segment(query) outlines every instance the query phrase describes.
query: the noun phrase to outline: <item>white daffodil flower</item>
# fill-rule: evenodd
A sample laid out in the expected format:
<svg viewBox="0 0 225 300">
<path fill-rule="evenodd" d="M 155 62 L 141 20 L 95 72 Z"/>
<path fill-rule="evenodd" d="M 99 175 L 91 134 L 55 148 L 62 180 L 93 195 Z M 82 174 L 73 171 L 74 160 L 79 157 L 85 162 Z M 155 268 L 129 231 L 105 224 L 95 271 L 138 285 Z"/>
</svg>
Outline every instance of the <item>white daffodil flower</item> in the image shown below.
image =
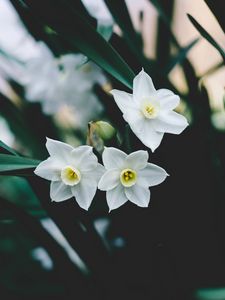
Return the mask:
<svg viewBox="0 0 225 300">
<path fill-rule="evenodd" d="M 164 169 L 148 162 L 149 155 L 147 151 L 139 150 L 128 155 L 125 153 L 115 148 L 111 147 L 107 148 L 105 147 L 102 158 L 106 171 L 101 178 L 98 185 L 100 190 L 106 191 L 106 197 L 109 208 L 110 211 L 119 207 L 129 200 L 140 207 L 147 207 L 150 200 L 150 192 L 149 187 L 157 185 L 163 182 L 168 175 Z"/>
<path fill-rule="evenodd" d="M 187 121 L 185 117 L 173 111 L 178 105 L 181 99 L 171 91 L 167 89 L 162 89 L 156 90 L 150 76 L 142 70 L 134 79 L 133 84 L 133 95 L 119 90 L 112 90 L 111 92 L 118 106 L 123 113 L 123 117 L 127 121 L 135 135 L 141 140 L 143 144 L 150 148 L 153 151 L 159 146 L 162 140 L 164 133 L 180 134 L 188 125 Z"/>
<path fill-rule="evenodd" d="M 24 72 L 24 76 L 20 79 L 22 84 L 25 86 L 26 98 L 30 101 L 34 102 L 41 101 L 44 113 L 52 115 L 59 112 L 64 105 L 77 109 L 80 115 L 84 116 L 84 122 L 89 121 L 97 115 L 102 112 L 103 109 L 101 104 L 93 92 L 94 83 L 105 84 L 106 80 L 100 69 L 94 64 L 90 62 L 86 63 L 85 64 L 86 58 L 83 54 L 68 54 L 56 59 L 48 47 L 43 43 L 39 41 L 40 52 L 39 56 L 27 62 Z"/>
<path fill-rule="evenodd" d="M 47 138 L 46 147 L 50 155 L 50 157 L 38 165 L 34 172 L 37 175 L 43 178 L 51 181 L 50 190 L 50 196 L 53 201 L 60 202 L 68 199 L 74 197 L 81 208 L 87 210 L 91 204 L 97 189 L 98 182 L 104 171 L 104 167 L 98 163 L 97 158 L 94 154 L 91 147 L 86 145 L 75 148 L 65 143 Z"/>
</svg>

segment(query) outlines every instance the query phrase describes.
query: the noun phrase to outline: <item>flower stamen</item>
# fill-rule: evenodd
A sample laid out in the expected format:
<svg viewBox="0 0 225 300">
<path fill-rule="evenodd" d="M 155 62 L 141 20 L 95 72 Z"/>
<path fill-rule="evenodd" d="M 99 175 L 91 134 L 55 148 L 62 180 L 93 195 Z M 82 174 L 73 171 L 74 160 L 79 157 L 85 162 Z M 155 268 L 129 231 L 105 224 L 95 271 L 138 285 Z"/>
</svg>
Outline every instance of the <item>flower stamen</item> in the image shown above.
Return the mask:
<svg viewBox="0 0 225 300">
<path fill-rule="evenodd" d="M 143 105 L 142 106 L 141 110 L 144 116 L 149 119 L 153 119 L 157 117 L 159 108 L 158 106 L 153 104 L 148 101 L 144 101 Z"/>
<path fill-rule="evenodd" d="M 81 179 L 81 175 L 79 171 L 79 170 L 76 169 L 70 166 L 66 166 L 61 172 L 61 178 L 63 182 L 67 185 L 73 186 L 78 184 L 79 183 Z"/>
<path fill-rule="evenodd" d="M 120 180 L 123 186 L 128 187 L 129 187 L 135 184 L 137 179 L 137 175 L 135 171 L 131 169 L 125 169 L 121 172 L 120 176 Z"/>
</svg>

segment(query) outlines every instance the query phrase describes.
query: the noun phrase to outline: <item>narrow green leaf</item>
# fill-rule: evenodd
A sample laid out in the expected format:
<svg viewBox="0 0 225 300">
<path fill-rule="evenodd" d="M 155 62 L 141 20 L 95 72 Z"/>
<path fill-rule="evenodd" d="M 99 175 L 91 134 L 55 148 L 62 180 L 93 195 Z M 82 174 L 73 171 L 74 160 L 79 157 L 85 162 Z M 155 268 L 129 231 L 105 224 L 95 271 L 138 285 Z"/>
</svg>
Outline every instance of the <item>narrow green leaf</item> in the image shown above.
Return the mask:
<svg viewBox="0 0 225 300">
<path fill-rule="evenodd" d="M 40 161 L 28 158 L 18 156 L 7 154 L 0 154 L 0 175 L 20 175 L 28 175 L 32 174 L 30 172 L 26 172 L 26 170 L 30 169 L 34 169 L 40 162 Z M 22 174 L 21 172 L 22 170 Z"/>
<path fill-rule="evenodd" d="M 18 155 L 15 150 L 14 150 L 8 146 L 2 141 L 0 139 L 0 152 L 3 150 L 5 152 L 18 156 Z"/>
<path fill-rule="evenodd" d="M 166 24 L 163 19 L 159 17 L 157 20 L 156 51 L 157 59 L 160 69 L 165 67 L 168 63 L 170 59 L 171 42 L 172 38 L 170 34 L 172 20 L 173 16 L 174 6 L 174 0 L 170 0 L 172 1 L 158 1 L 161 7 L 162 11 L 164 11 L 166 15 L 167 19 Z"/>
<path fill-rule="evenodd" d="M 149 1 L 155 8 L 158 12 L 159 15 L 164 22 L 169 28 L 170 26 L 170 20 L 166 13 L 165 12 L 160 1 L 156 0 L 149 0 Z"/>
<path fill-rule="evenodd" d="M 206 289 L 199 289 L 196 293 L 196 299 L 201 300 L 225 300 L 225 288 L 208 288 Z"/>
<path fill-rule="evenodd" d="M 81 52 L 118 80 L 128 87 L 132 89 L 132 82 L 135 75 L 131 69 L 111 45 L 105 41 L 105 39 L 77 12 L 71 9 L 62 1 L 56 2 L 52 0 L 45 3 L 45 10 L 38 1 L 22 1 L 26 3 L 30 13 L 39 18 L 39 20 L 47 25 L 60 35 L 64 39 L 68 42 L 71 48 L 71 51 L 79 50 Z M 52 10 L 53 6 L 55 10 Z"/>
<path fill-rule="evenodd" d="M 225 53 L 224 51 L 214 39 L 193 17 L 191 15 L 187 14 L 189 19 L 195 27 L 199 32 L 210 44 L 216 48 L 222 57 L 225 64 Z"/>
<path fill-rule="evenodd" d="M 105 0 L 105 2 L 109 9 L 115 21 L 123 32 L 123 35 L 129 47 L 133 53 L 137 58 L 141 64 L 146 69 L 148 69 L 148 63 L 146 59 L 143 54 L 142 47 L 142 45 L 140 37 L 135 30 L 133 26 L 132 21 L 129 14 L 126 3 L 124 0 L 120 0 L 119 4 L 118 6 L 118 2 L 110 0 Z"/>
<path fill-rule="evenodd" d="M 110 26 L 106 26 L 101 24 L 97 24 L 97 32 L 107 41 L 109 41 L 112 35 L 113 31 L 113 26 L 109 25 Z"/>
<path fill-rule="evenodd" d="M 186 58 L 188 53 L 199 40 L 198 38 L 194 40 L 191 43 L 185 47 L 181 48 L 175 56 L 173 57 L 172 58 L 165 69 L 165 73 L 167 74 L 178 64 L 182 64 L 183 62 Z"/>
</svg>

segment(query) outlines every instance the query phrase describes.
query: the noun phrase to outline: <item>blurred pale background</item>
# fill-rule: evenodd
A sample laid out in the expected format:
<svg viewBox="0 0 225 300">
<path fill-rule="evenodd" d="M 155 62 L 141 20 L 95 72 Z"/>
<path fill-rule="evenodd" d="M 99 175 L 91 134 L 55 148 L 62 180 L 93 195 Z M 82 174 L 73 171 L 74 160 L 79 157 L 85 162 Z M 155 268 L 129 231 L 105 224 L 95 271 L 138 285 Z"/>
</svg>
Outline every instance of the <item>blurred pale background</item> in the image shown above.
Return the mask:
<svg viewBox="0 0 225 300">
<path fill-rule="evenodd" d="M 196 38 L 199 34 L 189 20 L 186 13 L 188 13 L 194 16 L 198 21 L 215 39 L 224 49 L 225 47 L 225 36 L 217 21 L 212 14 L 203 0 L 176 0 L 175 5 L 173 21 L 173 30 L 181 46 L 186 46 Z M 126 0 L 130 12 L 136 29 L 140 31 L 142 25 L 142 30 L 144 38 L 145 48 L 145 52 L 148 57 L 155 57 L 155 49 L 157 17 L 157 12 L 153 5 L 147 0 Z M 29 48 L 26 44 L 22 31 L 17 37 L 14 30 L 16 23 L 15 19 L 12 23 L 11 12 L 5 7 L 5 0 L 0 0 L 0 19 L 1 23 L 0 34 L 0 47 L 4 41 L 4 45 L 11 44 L 11 39 L 16 40 L 18 45 L 21 44 L 21 47 L 14 48 L 12 53 L 16 52 L 23 56 L 29 57 L 29 51 L 31 51 L 33 57 L 35 54 L 35 48 L 29 42 Z M 205 40 L 202 38 L 189 52 L 188 57 L 194 65 L 197 75 L 200 77 L 215 65 L 221 62 L 221 58 L 218 52 Z M 224 66 L 209 76 L 205 76 L 202 80 L 207 87 L 210 97 L 212 108 L 218 110 L 223 109 L 223 101 L 225 82 L 225 69 Z M 178 89 L 184 93 L 187 89 L 180 67 L 176 67 L 169 75 Z M 141 11 L 145 13 L 142 24 L 140 24 L 139 17 Z M 0 76 L 0 89 L 5 89 Z M 115 25 L 115 31 L 119 32 L 119 29 Z M 103 9 L 100 13 L 107 14 Z M 100 0 L 94 3 L 101 2 L 103 2 Z"/>
<path fill-rule="evenodd" d="M 197 37 L 199 37 L 199 34 L 187 17 L 187 13 L 191 14 L 215 39 L 221 47 L 225 49 L 225 36 L 217 21 L 214 17 L 206 4 L 203 0 L 176 0 L 173 21 L 173 30 L 181 46 L 186 46 Z M 145 52 L 148 57 L 155 57 L 155 48 L 157 17 L 157 12 L 153 5 L 147 0 L 141 0 L 137 1 L 133 0 L 127 0 L 128 8 L 132 16 L 136 29 L 140 29 L 139 18 L 140 11 L 144 11 L 143 30 L 145 45 Z M 216 49 L 210 45 L 207 41 L 202 38 L 190 51 L 188 57 L 194 65 L 197 75 L 201 76 L 211 68 L 222 61 L 220 56 Z M 225 66 L 211 75 L 204 78 L 204 82 L 207 87 L 211 100 L 212 108 L 217 109 L 221 109 L 223 106 L 223 101 L 225 82 Z M 184 91 L 187 89 L 181 73 L 177 66 L 170 74 L 179 90 Z"/>
</svg>

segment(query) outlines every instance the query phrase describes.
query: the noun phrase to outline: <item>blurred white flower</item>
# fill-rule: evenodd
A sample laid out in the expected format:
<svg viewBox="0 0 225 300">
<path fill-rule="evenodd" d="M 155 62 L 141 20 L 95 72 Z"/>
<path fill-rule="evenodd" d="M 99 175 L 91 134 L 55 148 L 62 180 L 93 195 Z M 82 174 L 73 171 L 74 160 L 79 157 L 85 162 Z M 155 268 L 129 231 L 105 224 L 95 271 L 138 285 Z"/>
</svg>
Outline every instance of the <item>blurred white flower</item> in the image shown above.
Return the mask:
<svg viewBox="0 0 225 300">
<path fill-rule="evenodd" d="M 129 124 L 132 130 L 135 134 L 142 142 L 145 145 L 153 151 L 159 146 L 163 137 L 164 133 L 180 134 L 188 125 L 187 121 L 185 117 L 173 111 L 178 105 L 181 99 L 171 91 L 167 89 L 162 89 L 156 90 L 150 76 L 142 70 L 134 79 L 133 84 L 133 95 L 119 90 L 112 90 L 111 92 L 118 106 L 123 113 L 123 117 Z"/>
<path fill-rule="evenodd" d="M 12 79 L 16 81 L 20 78 L 23 73 L 23 65 L 26 61 L 39 55 L 39 49 L 35 40 L 29 33 L 21 21 L 19 16 L 13 6 L 9 0 L 0 0 L 0 77 L 7 79 Z M 1 91 L 3 86 L 0 86 Z"/>
<path fill-rule="evenodd" d="M 99 116 L 103 109 L 103 107 L 96 96 L 93 91 L 93 85 L 96 83 L 104 85 L 108 82 L 99 67 L 91 62 L 87 62 L 87 58 L 80 54 L 70 54 L 64 55 L 59 58 L 55 58 L 53 54 L 47 46 L 42 42 L 36 42 L 24 26 L 14 8 L 8 0 L 0 0 L 0 50 L 3 50 L 5 54 L 0 52 L 0 76 L 7 79 L 12 79 L 18 82 L 25 87 L 25 93 L 27 100 L 35 102 L 41 102 L 44 113 L 49 114 L 55 114 L 60 112 L 61 108 L 65 107 L 69 107 L 73 116 L 74 121 L 71 125 L 75 127 L 86 127 L 88 122 Z"/>
<path fill-rule="evenodd" d="M 35 260 L 39 261 L 42 267 L 47 270 L 52 270 L 53 268 L 53 262 L 45 249 L 41 247 L 36 247 L 38 248 L 33 249 L 31 253 L 31 255 Z"/>
<path fill-rule="evenodd" d="M 39 50 L 37 46 L 36 47 L 36 42 L 34 38 L 30 35 L 20 19 L 20 18 L 13 6 L 9 0 L 0 0 L 0 47 L 8 54 L 12 56 L 21 61 L 25 61 L 38 55 L 39 55 Z"/>
<path fill-rule="evenodd" d="M 60 202 L 68 199 L 74 197 L 81 208 L 88 210 L 89 206 L 90 206 L 96 192 L 99 179 L 104 172 L 104 167 L 98 163 L 97 158 L 94 154 L 91 146 L 80 146 L 75 148 L 65 143 L 47 138 L 46 147 L 50 155 L 50 157 L 38 165 L 34 172 L 37 175 L 43 178 L 51 181 L 50 190 L 50 196 L 53 201 Z"/>
<path fill-rule="evenodd" d="M 103 161 L 106 171 L 101 178 L 98 185 L 100 190 L 106 191 L 106 197 L 109 208 L 110 211 L 119 207 L 129 200 L 140 207 L 147 207 L 150 200 L 150 192 L 149 187 L 157 185 L 163 182 L 168 175 L 164 169 L 148 162 L 149 155 L 147 151 L 139 150 L 128 155 L 125 153 L 113 147 L 105 148 L 103 155 Z"/>
<path fill-rule="evenodd" d="M 4 142 L 5 144 L 9 146 L 13 146 L 13 144 L 15 140 L 15 138 L 13 134 L 9 128 L 7 123 L 4 119 L 0 117 L 0 140 Z"/>
<path fill-rule="evenodd" d="M 69 54 L 62 56 L 57 60 L 47 46 L 43 43 L 39 42 L 40 52 L 40 56 L 28 61 L 23 77 L 19 79 L 25 87 L 26 93 L 26 98 L 31 101 L 39 101 L 42 103 L 43 111 L 47 114 L 53 114 L 59 112 L 64 105 L 70 106 L 82 116 L 81 121 L 85 124 L 102 111 L 102 106 L 93 92 L 92 88 L 95 83 L 104 84 L 106 80 L 99 68 L 90 62 L 86 63 L 86 57 L 81 54 Z"/>
</svg>

